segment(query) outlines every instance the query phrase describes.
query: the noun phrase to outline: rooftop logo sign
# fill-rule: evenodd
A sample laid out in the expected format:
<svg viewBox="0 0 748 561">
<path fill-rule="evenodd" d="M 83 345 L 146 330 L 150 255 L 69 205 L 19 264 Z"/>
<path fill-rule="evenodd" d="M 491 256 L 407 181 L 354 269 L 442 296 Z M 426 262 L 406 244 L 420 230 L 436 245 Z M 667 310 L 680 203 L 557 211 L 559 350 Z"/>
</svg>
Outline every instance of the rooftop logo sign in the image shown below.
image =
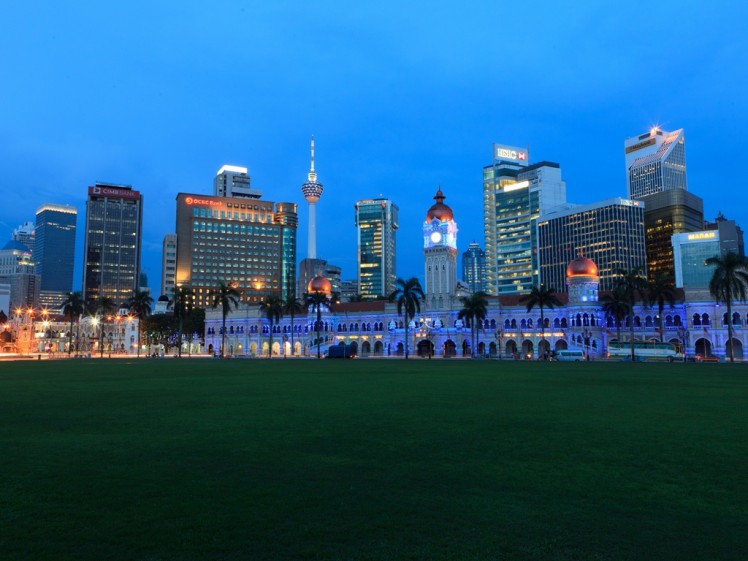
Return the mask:
<svg viewBox="0 0 748 561">
<path fill-rule="evenodd" d="M 217 206 L 221 206 L 222 204 L 221 202 L 208 199 L 204 199 L 191 197 L 186 197 L 184 201 L 188 205 L 198 205 Z"/>
<path fill-rule="evenodd" d="M 529 153 L 526 149 L 504 145 L 494 144 L 494 159 L 504 161 L 514 161 L 526 165 L 529 163 Z"/>
</svg>

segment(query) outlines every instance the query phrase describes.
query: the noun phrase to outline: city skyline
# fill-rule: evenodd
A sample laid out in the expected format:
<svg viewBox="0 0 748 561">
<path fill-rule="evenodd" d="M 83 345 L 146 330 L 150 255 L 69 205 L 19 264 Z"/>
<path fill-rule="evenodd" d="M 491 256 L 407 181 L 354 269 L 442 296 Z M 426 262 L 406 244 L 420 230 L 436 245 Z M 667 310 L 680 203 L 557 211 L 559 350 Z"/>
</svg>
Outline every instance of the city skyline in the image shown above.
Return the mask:
<svg viewBox="0 0 748 561">
<path fill-rule="evenodd" d="M 393 21 L 380 6 L 341 13 L 324 4 L 290 11 L 274 6 L 245 8 L 227 3 L 223 10 L 151 8 L 147 19 L 139 9 L 72 6 L 64 10 L 49 2 L 42 18 L 32 17 L 28 6 L 10 6 L 7 18 L 18 23 L 0 39 L 9 54 L 8 71 L 22 84 L 42 74 L 56 87 L 7 89 L 2 93 L 7 112 L 0 138 L 0 182 L 8 194 L 0 226 L 6 241 L 14 227 L 32 219 L 37 206 L 49 202 L 74 205 L 83 216 L 86 187 L 100 181 L 129 184 L 144 194 L 143 265 L 154 293 L 159 289 L 162 238 L 174 230 L 177 192 L 210 193 L 215 171 L 225 164 L 246 166 L 265 199 L 299 204 L 298 261 L 305 257 L 307 210 L 298 188 L 308 173 L 308 138 L 316 136 L 318 167 L 325 192 L 317 207 L 317 256 L 343 268 L 343 279 L 355 278 L 356 252 L 352 209 L 357 200 L 383 196 L 400 207 L 397 276 L 423 278 L 420 238 L 423 216 L 438 185 L 446 192 L 460 228 L 460 253 L 474 240 L 483 246 L 481 173 L 494 143 L 531 147 L 533 161 L 557 161 L 563 170 L 568 202 L 583 204 L 627 195 L 624 141 L 657 125 L 667 130 L 684 129 L 688 140 L 688 191 L 704 198 L 704 218 L 713 219 L 720 210 L 740 224 L 748 224 L 748 211 L 733 203 L 734 181 L 714 181 L 715 162 L 739 161 L 745 148 L 739 133 L 748 121 L 747 104 L 739 97 L 748 76 L 741 54 L 747 45 L 738 25 L 747 8 L 718 6 L 706 13 L 697 7 L 678 5 L 678 49 L 655 49 L 661 38 L 632 42 L 639 25 L 610 9 L 587 6 L 568 13 L 546 2 L 532 13 L 538 40 L 528 44 L 522 26 L 507 26 L 500 42 L 484 23 L 502 15 L 504 7 L 486 4 L 474 15 L 453 14 L 446 8 L 399 7 Z M 667 21 L 675 5 L 667 2 L 646 8 L 653 21 Z M 89 48 L 88 28 L 124 39 Z M 79 227 L 74 287 L 82 285 L 82 241 Z M 216 74 L 232 77 L 233 88 L 216 88 Z M 305 32 L 312 23 L 318 31 L 311 47 Z M 216 26 L 226 27 L 220 42 L 208 31 Z M 249 27 L 257 34 L 248 42 L 240 31 Z M 491 77 L 491 65 L 501 65 L 504 71 Z"/>
</svg>

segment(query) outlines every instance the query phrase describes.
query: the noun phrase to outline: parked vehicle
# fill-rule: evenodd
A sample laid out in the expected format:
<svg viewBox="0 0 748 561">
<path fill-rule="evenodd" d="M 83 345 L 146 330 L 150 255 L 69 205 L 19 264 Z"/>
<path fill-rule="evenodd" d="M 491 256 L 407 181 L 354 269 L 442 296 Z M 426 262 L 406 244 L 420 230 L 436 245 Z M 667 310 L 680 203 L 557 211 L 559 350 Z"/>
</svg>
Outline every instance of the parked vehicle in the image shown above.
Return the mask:
<svg viewBox="0 0 748 561">
<path fill-rule="evenodd" d="M 683 361 L 683 355 L 675 344 L 666 342 L 644 341 L 634 341 L 634 354 L 637 359 L 647 359 L 654 358 L 665 359 L 672 362 L 676 360 Z M 631 342 L 610 342 L 608 345 L 608 356 L 611 358 L 620 358 L 624 359 L 631 357 Z"/>
<path fill-rule="evenodd" d="M 570 361 L 577 362 L 584 361 L 586 358 L 584 352 L 580 350 L 570 350 L 560 350 L 556 351 L 555 356 L 556 361 Z"/>
</svg>

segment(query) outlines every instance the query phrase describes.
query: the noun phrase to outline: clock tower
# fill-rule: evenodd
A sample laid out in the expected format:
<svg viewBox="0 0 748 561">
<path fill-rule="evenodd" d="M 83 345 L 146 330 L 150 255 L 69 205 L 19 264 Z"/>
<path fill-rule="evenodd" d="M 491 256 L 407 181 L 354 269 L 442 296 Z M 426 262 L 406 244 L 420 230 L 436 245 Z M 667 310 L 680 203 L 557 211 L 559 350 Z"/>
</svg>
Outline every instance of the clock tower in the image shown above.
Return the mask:
<svg viewBox="0 0 748 561">
<path fill-rule="evenodd" d="M 435 197 L 436 203 L 430 207 L 423 225 L 425 268 L 425 289 L 427 306 L 431 309 L 444 309 L 449 307 L 456 289 L 457 281 L 456 269 L 457 247 L 456 241 L 458 229 L 451 208 L 443 203 L 445 197 L 439 187 Z"/>
</svg>

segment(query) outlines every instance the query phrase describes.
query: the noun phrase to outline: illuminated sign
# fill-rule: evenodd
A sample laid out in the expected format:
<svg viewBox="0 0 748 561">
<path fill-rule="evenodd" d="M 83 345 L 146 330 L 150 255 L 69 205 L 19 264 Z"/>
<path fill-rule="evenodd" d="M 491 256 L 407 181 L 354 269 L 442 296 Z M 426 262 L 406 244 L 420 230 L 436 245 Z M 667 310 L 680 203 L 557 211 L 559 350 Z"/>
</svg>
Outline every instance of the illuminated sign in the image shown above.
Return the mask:
<svg viewBox="0 0 748 561">
<path fill-rule="evenodd" d="M 511 160 L 527 164 L 529 159 L 529 154 L 525 149 L 503 145 L 494 144 L 494 159 L 499 160 Z"/>
<path fill-rule="evenodd" d="M 106 197 L 113 197 L 125 199 L 131 199 L 136 200 L 140 198 L 140 193 L 137 191 L 119 188 L 98 185 L 93 187 L 89 187 L 89 196 Z"/>
<path fill-rule="evenodd" d="M 651 137 L 646 140 L 642 142 L 633 145 L 626 148 L 625 151 L 626 154 L 639 150 L 648 146 L 654 145 L 656 142 L 655 137 Z"/>
<path fill-rule="evenodd" d="M 698 233 L 690 234 L 687 236 L 688 240 L 696 240 L 713 239 L 717 236 L 715 232 L 702 232 Z"/>
<path fill-rule="evenodd" d="M 186 197 L 184 202 L 188 205 L 200 205 L 217 206 L 221 206 L 222 204 L 221 202 L 207 199 L 203 199 L 191 197 Z"/>
</svg>

